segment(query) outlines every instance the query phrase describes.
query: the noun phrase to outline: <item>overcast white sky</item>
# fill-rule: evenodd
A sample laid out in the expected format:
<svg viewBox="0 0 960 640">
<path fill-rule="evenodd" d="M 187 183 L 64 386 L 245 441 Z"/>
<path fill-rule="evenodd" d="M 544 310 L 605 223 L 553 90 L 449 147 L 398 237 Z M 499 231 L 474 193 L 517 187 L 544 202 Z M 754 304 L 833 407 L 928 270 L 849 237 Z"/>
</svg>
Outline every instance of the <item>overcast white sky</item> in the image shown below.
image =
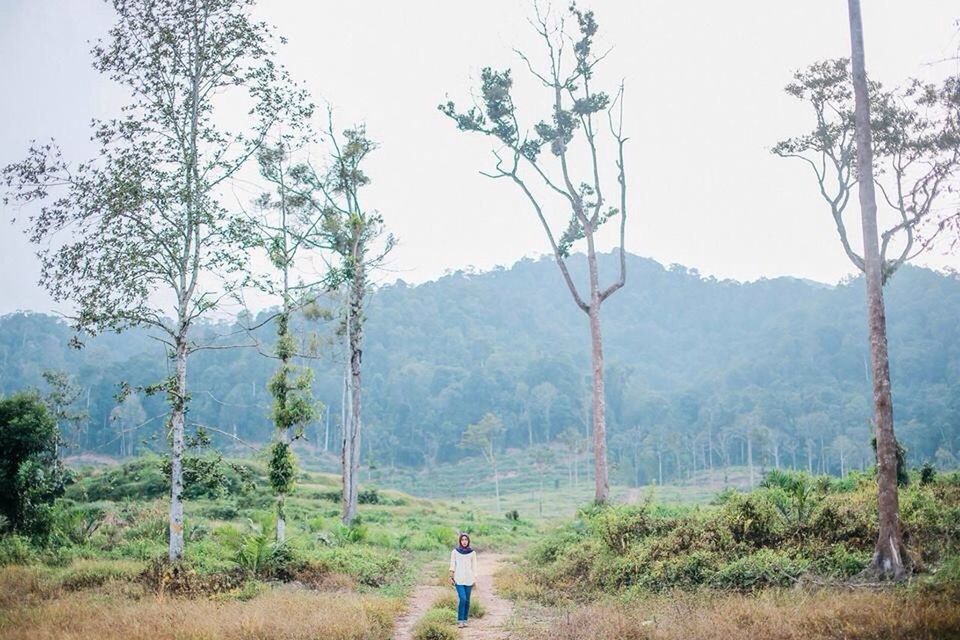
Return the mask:
<svg viewBox="0 0 960 640">
<path fill-rule="evenodd" d="M 781 91 L 795 69 L 817 60 L 850 53 L 844 0 L 746 0 L 677 2 L 668 0 L 598 0 L 580 3 L 596 10 L 602 43 L 614 46 L 600 79 L 612 83 L 626 79 L 627 162 L 630 199 L 627 250 L 666 263 L 680 263 L 718 277 L 746 280 L 787 275 L 834 283 L 851 271 L 805 165 L 771 156 L 768 150 L 777 140 L 810 128 L 809 112 Z M 290 40 L 280 59 L 319 99 L 331 101 L 341 124 L 362 120 L 382 146 L 368 168 L 375 182 L 366 201 L 378 208 L 400 240 L 385 278 L 420 282 L 461 267 L 489 268 L 548 250 L 545 238 L 521 194 L 508 185 L 482 178 L 476 171 L 489 166 L 489 142 L 459 133 L 435 109 L 441 100 L 468 96 L 482 66 L 512 66 L 519 78 L 524 73 L 510 49 L 516 45 L 536 55 L 536 41 L 526 20 L 532 5 L 524 0 L 490 0 L 480 3 L 446 0 L 373 1 L 261 0 L 258 12 Z M 0 9 L 0 165 L 20 159 L 30 138 L 56 137 L 70 158 L 89 156 L 89 118 L 114 114 L 125 96 L 90 69 L 89 42 L 101 37 L 112 22 L 111 9 L 102 0 L 1 0 Z M 940 77 L 952 70 L 948 65 L 928 65 L 957 51 L 956 23 L 960 10 L 955 0 L 869 0 L 863 6 L 868 68 L 873 77 L 892 85 L 909 76 Z M 37 261 L 21 232 L 7 224 L 14 212 L 6 209 L 0 229 L 0 312 L 52 307 L 47 295 L 37 286 Z M 537 104 L 526 114 L 532 122 L 545 116 L 533 85 L 518 81 L 517 102 Z M 960 259 L 937 252 L 919 261 L 934 267 L 960 267 Z"/>
</svg>

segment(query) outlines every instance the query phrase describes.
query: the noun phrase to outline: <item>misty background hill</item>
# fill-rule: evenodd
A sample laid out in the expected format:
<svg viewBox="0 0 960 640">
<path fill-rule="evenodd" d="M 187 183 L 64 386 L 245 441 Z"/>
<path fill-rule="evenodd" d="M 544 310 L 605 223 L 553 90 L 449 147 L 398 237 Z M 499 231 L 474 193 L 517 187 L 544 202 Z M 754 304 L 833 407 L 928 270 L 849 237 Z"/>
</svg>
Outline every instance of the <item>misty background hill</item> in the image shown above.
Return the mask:
<svg viewBox="0 0 960 640">
<path fill-rule="evenodd" d="M 862 279 L 833 287 L 788 277 L 747 283 L 717 280 L 676 265 L 667 268 L 649 259 L 629 255 L 627 287 L 603 306 L 608 434 L 615 481 L 630 484 L 682 477 L 707 467 L 743 464 L 798 467 L 834 473 L 870 462 L 870 403 Z M 364 465 L 415 467 L 453 461 L 469 454 L 457 445 L 464 427 L 492 411 L 507 427 L 499 446 L 517 448 L 551 443 L 575 452 L 589 429 L 589 361 L 586 316 L 573 305 L 552 259 L 543 258 L 484 273 L 459 272 L 415 287 L 402 282 L 379 289 L 371 298 L 364 359 Z M 0 392 L 6 394 L 30 386 L 45 392 L 44 370 L 67 370 L 84 392 L 80 401 L 90 416 L 75 427 L 64 425 L 65 437 L 75 449 L 109 455 L 130 455 L 162 447 L 163 397 L 138 395 L 117 406 L 118 382 L 147 386 L 167 375 L 163 346 L 141 330 L 89 338 L 81 351 L 70 348 L 71 328 L 53 316 L 19 312 L 0 318 Z M 886 288 L 897 433 L 912 465 L 931 460 L 942 466 L 955 466 L 960 432 L 960 278 L 904 266 Z M 269 324 L 255 333 L 261 347 L 202 351 L 190 360 L 190 423 L 212 427 L 215 443 L 227 449 L 239 447 L 229 433 L 250 444 L 264 443 L 272 436 L 266 384 L 276 365 L 268 356 L 273 330 Z M 297 318 L 297 330 L 319 355 L 307 361 L 315 372 L 314 395 L 328 407 L 325 417 L 307 429 L 304 457 L 338 450 L 343 370 L 335 336 L 337 321 Z M 236 324 L 204 324 L 197 335 L 219 344 L 249 342 Z M 614 256 L 602 256 L 601 272 L 614 272 Z M 572 260 L 576 278 L 584 276 L 582 261 Z"/>
</svg>

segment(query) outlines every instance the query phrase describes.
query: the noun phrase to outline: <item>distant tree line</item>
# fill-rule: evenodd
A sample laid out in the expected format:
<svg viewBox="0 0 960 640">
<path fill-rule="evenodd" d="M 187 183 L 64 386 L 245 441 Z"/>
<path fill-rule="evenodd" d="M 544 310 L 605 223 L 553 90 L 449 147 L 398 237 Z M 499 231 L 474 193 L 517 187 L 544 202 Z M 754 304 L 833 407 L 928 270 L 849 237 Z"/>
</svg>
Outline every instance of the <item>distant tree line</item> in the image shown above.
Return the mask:
<svg viewBox="0 0 960 640">
<path fill-rule="evenodd" d="M 628 256 L 629 267 L 643 279 L 608 304 L 606 398 L 611 476 L 620 483 L 671 482 L 704 470 L 751 465 L 758 480 L 761 469 L 788 467 L 837 474 L 872 464 L 869 365 L 862 315 L 862 279 L 832 288 L 788 278 L 744 284 L 702 277 L 694 271 Z M 586 440 L 590 432 L 589 344 L 582 339 L 575 306 L 563 303 L 565 290 L 546 259 L 478 275 L 461 272 L 415 287 L 400 283 L 379 289 L 371 296 L 367 331 L 364 466 L 418 466 L 453 461 L 472 453 L 460 446 L 462 431 L 491 411 L 504 423 L 497 447 L 527 447 L 549 442 L 566 449 L 571 435 Z M 142 331 L 100 335 L 80 351 L 69 349 L 70 328 L 50 315 L 13 314 L 0 318 L 0 392 L 6 395 L 31 386 L 46 394 L 53 386 L 42 376 L 46 370 L 63 370 L 76 389 L 59 391 L 74 402 L 60 426 L 68 452 L 83 451 L 118 456 L 163 449 L 164 406 L 160 398 L 136 396 L 117 402 L 118 381 L 146 385 L 163 371 L 162 349 Z M 960 282 L 957 277 L 904 266 L 889 282 L 891 363 L 900 440 L 912 466 L 929 460 L 941 467 L 955 466 L 960 444 L 960 394 L 950 382 L 960 377 Z M 276 365 L 253 349 L 199 351 L 192 365 L 198 382 L 191 401 L 191 419 L 255 445 L 271 440 L 271 398 L 266 387 Z M 293 359 L 314 371 L 313 394 L 326 408 L 306 427 L 304 455 L 336 453 L 342 417 L 343 364 L 331 357 Z M 290 331 L 324 341 L 338 329 L 338 323 L 294 313 Z M 231 332 L 237 325 L 201 323 L 196 330 L 200 339 Z M 216 445 L 242 453 L 234 439 L 213 431 Z M 265 350 L 276 340 L 272 325 L 256 334 Z M 617 270 L 618 255 L 601 255 L 601 268 Z M 573 259 L 573 277 L 584 276 L 584 261 Z M 240 318 L 237 323 L 255 325 L 258 318 Z"/>
</svg>

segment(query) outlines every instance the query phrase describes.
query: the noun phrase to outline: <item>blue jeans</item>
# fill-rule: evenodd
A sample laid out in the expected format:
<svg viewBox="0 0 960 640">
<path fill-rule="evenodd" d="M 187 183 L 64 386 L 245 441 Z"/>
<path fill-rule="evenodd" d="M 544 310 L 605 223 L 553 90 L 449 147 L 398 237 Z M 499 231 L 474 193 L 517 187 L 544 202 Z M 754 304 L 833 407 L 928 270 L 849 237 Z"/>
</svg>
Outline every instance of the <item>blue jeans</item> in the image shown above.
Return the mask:
<svg viewBox="0 0 960 640">
<path fill-rule="evenodd" d="M 464 585 L 456 584 L 455 587 L 458 597 L 457 622 L 464 622 L 467 620 L 469 612 L 470 596 L 472 588 L 472 585 Z"/>
</svg>

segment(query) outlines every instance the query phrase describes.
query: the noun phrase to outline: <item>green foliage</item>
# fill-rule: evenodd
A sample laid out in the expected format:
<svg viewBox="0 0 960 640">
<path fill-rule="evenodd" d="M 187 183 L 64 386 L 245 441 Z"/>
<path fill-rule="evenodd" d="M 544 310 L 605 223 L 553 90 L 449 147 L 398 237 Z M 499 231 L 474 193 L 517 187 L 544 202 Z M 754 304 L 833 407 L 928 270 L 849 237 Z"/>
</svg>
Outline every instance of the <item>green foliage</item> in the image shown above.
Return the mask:
<svg viewBox="0 0 960 640">
<path fill-rule="evenodd" d="M 286 542 L 278 543 L 262 532 L 255 532 L 244 537 L 235 553 L 234 561 L 248 576 L 263 579 L 281 579 L 292 575 L 298 560 L 290 544 Z"/>
<path fill-rule="evenodd" d="M 27 564 L 33 561 L 36 557 L 36 553 L 27 538 L 14 534 L 0 535 L 0 566 L 15 564 Z"/>
<path fill-rule="evenodd" d="M 919 477 L 921 486 L 926 486 L 932 484 L 936 478 L 936 468 L 931 462 L 926 462 L 920 467 Z"/>
<path fill-rule="evenodd" d="M 663 510 L 648 506 L 592 506 L 581 510 L 575 520 L 541 537 L 528 551 L 530 580 L 547 600 L 568 590 L 574 597 L 598 591 L 611 593 L 631 586 L 648 592 L 709 587 L 747 591 L 773 586 L 790 586 L 806 573 L 843 580 L 862 572 L 872 556 L 877 535 L 876 484 L 866 478 L 856 478 L 850 483 L 813 478 L 803 473 L 773 473 L 764 478 L 764 486 L 746 494 L 726 492 L 719 504 L 705 509 Z M 960 487 L 939 478 L 927 486 L 913 485 L 900 491 L 900 521 L 908 546 L 927 567 L 934 567 L 960 551 Z"/>
<path fill-rule="evenodd" d="M 721 568 L 717 573 L 713 582 L 718 587 L 746 591 L 771 586 L 787 586 L 791 584 L 810 567 L 809 561 L 793 558 L 790 553 L 767 548 L 737 559 Z"/>
<path fill-rule="evenodd" d="M 9 528 L 29 535 L 44 536 L 49 533 L 53 514 L 52 506 L 55 499 L 63 494 L 68 476 L 57 456 L 56 449 L 59 439 L 55 421 L 41 400 L 34 394 L 20 393 L 7 398 L 0 398 L 0 512 L 4 517 Z"/>
<path fill-rule="evenodd" d="M 296 461 L 290 445 L 285 442 L 278 441 L 271 445 L 268 467 L 270 484 L 276 494 L 283 495 L 291 492 L 295 486 L 296 476 Z"/>
</svg>

